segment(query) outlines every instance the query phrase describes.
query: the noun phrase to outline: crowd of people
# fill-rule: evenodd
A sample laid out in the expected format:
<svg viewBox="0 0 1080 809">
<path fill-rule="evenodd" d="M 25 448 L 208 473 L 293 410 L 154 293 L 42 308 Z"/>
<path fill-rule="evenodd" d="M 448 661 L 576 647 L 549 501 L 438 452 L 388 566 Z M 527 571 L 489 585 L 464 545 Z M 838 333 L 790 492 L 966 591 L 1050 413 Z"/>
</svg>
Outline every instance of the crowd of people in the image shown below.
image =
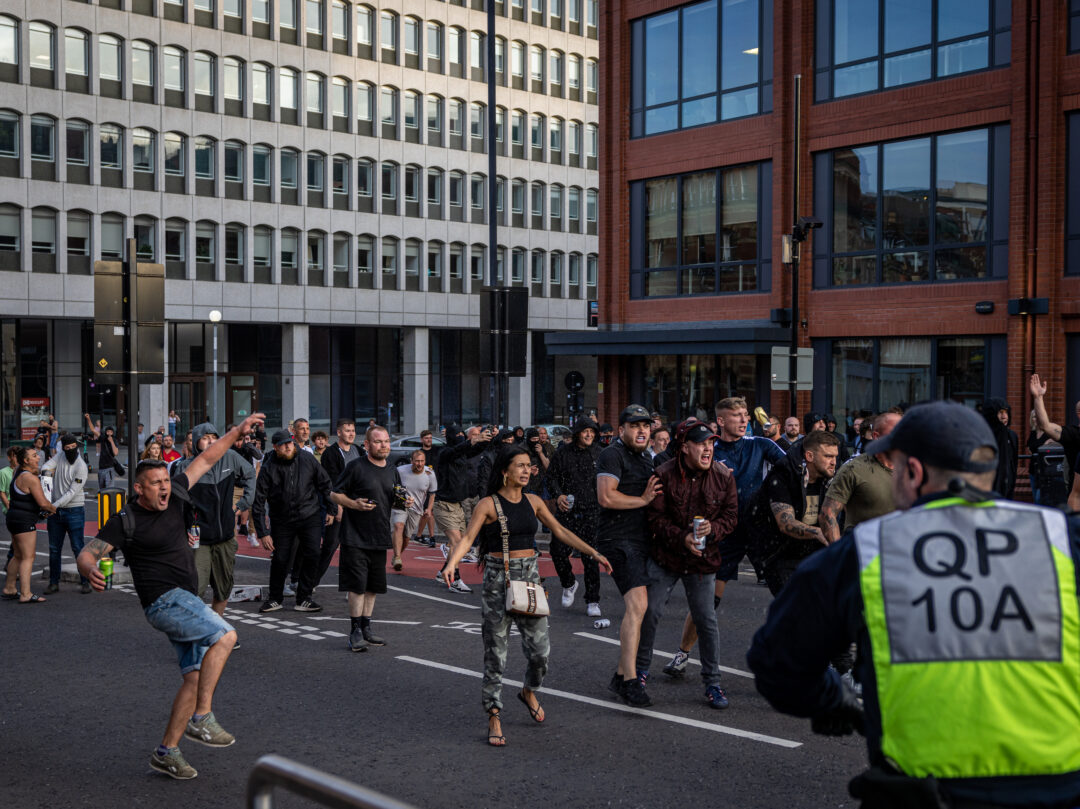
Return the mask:
<svg viewBox="0 0 1080 809">
<path fill-rule="evenodd" d="M 630 707 L 647 707 L 657 628 L 677 584 L 683 584 L 687 610 L 676 655 L 661 670 L 667 677 L 684 677 L 694 646 L 698 644 L 704 700 L 712 709 L 730 706 L 721 680 L 718 606 L 745 559 L 783 607 L 826 549 L 851 542 L 850 536 L 928 494 L 967 479 L 984 503 L 1006 503 L 1015 493 L 1020 448 L 1005 401 L 988 400 L 975 412 L 949 404 L 928 433 L 926 403 L 910 409 L 923 426 L 918 438 L 975 454 L 958 459 L 942 448 L 920 449 L 907 432 L 893 442 L 891 436 L 909 421 L 906 405 L 860 415 L 842 430 L 828 413 L 781 420 L 733 395 L 717 402 L 709 420 L 693 416 L 672 424 L 638 404 L 625 406 L 613 426 L 580 416 L 560 441 L 541 427 L 447 426 L 439 436 L 425 429 L 416 448 L 403 458 L 392 457 L 390 431 L 371 421 L 360 438 L 354 420 L 340 419 L 333 440 L 301 418 L 266 438 L 260 413 L 220 433 L 212 424 L 197 425 L 175 449 L 171 432 L 150 436 L 134 471 L 138 498 L 83 546 L 82 491 L 88 472 L 75 435 L 63 434 L 54 442 L 62 450 L 43 464 L 33 448 L 15 448 L 0 479 L 0 493 L 13 539 L 3 597 L 27 604 L 45 600 L 28 589 L 37 518 L 48 513 L 51 572 L 67 536 L 76 555 L 84 593 L 105 586 L 96 563 L 114 550 L 122 551 L 149 622 L 167 634 L 177 650 L 183 682 L 161 744 L 152 755 L 151 766 L 176 778 L 196 777 L 177 747 L 183 735 L 216 747 L 233 743 L 210 709 L 215 685 L 239 638 L 224 618 L 241 540 L 270 551 L 269 593 L 259 612 L 281 611 L 291 595 L 295 612 L 320 612 L 316 589 L 338 554 L 338 590 L 346 594 L 351 625 L 347 649 L 359 653 L 388 642 L 371 630 L 376 598 L 387 591 L 387 570 L 403 571 L 409 543 L 440 547 L 446 563 L 434 578 L 453 593 L 468 594 L 459 566 L 472 562 L 481 565 L 484 662 L 482 696 L 490 745 L 503 746 L 501 686 L 511 625 L 520 632 L 528 669 L 518 697 L 537 723 L 547 717 L 538 697 L 550 656 L 546 608 L 517 609 L 506 596 L 512 581 L 540 584 L 538 530 L 550 533 L 549 553 L 561 586 L 560 605 L 571 610 L 583 583 L 585 613 L 601 617 L 601 571 L 609 573 L 622 598 L 619 653 L 609 685 L 612 695 Z M 831 632 L 826 681 L 843 698 L 829 709 L 851 712 L 861 693 L 853 637 Z M 1044 404 L 1046 386 L 1033 375 L 1032 443 L 1060 442 L 1070 464 L 1066 473 L 1080 482 L 1080 427 L 1050 423 Z M 795 710 L 768 677 L 784 627 L 770 623 L 750 654 L 768 697 L 780 710 L 805 711 L 811 696 Z M 117 457 L 114 435 L 86 417 L 99 445 L 98 466 Z M 908 501 L 898 498 L 898 474 L 913 481 Z M 940 468 L 969 476 L 949 478 L 927 471 Z M 38 470 L 52 474 L 48 493 Z M 573 558 L 580 557 L 582 582 L 575 575 Z M 922 451 L 927 467 L 911 464 Z M 798 661 L 782 660 L 790 674 Z"/>
</svg>

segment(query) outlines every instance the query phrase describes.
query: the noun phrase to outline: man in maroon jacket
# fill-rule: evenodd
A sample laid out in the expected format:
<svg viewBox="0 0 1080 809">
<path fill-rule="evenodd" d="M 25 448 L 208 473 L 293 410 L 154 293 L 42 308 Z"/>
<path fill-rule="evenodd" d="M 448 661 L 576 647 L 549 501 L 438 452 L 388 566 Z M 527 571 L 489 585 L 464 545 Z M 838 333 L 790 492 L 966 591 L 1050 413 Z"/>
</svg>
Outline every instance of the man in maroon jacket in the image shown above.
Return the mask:
<svg viewBox="0 0 1080 809">
<path fill-rule="evenodd" d="M 699 634 L 703 681 L 706 687 L 705 697 L 711 708 L 726 708 L 729 703 L 720 685 L 718 628 L 713 603 L 716 571 L 721 567 L 720 541 L 735 528 L 738 512 L 736 483 L 730 470 L 713 460 L 715 435 L 701 422 L 681 427 L 676 456 L 655 470 L 663 488 L 647 509 L 649 526 L 652 534 L 652 555 L 648 564 L 648 573 L 652 582 L 648 588 L 648 608 L 642 624 L 636 666 L 639 677 L 645 681 L 651 661 L 655 632 L 664 607 L 676 583 L 683 582 L 691 615 Z M 695 533 L 694 520 L 702 517 L 703 522 Z M 704 549 L 697 547 L 704 538 Z"/>
</svg>

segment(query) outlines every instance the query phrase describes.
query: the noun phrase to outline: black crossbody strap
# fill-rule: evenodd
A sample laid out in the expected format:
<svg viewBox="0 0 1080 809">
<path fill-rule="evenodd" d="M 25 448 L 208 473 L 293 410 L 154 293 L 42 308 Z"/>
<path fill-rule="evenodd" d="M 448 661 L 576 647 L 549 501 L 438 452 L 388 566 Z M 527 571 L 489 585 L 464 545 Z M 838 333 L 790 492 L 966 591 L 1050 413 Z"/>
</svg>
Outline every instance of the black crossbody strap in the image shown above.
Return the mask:
<svg viewBox="0 0 1080 809">
<path fill-rule="evenodd" d="M 504 570 L 508 580 L 509 578 L 509 534 L 507 521 L 497 495 L 492 495 L 492 498 L 496 512 L 499 521 L 502 541 Z"/>
</svg>

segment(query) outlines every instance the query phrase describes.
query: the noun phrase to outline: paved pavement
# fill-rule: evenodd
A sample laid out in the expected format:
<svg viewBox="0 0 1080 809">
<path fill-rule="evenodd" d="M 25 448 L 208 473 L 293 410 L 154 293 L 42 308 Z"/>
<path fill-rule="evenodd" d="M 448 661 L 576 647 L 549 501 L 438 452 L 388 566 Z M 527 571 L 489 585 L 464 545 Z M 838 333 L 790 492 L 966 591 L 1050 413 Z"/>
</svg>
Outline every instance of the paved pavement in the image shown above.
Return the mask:
<svg viewBox="0 0 1080 809">
<path fill-rule="evenodd" d="M 620 601 L 613 584 L 604 577 L 602 605 L 613 627 L 595 630 L 580 598 L 569 611 L 558 606 L 558 580 L 548 578 L 553 602 L 551 667 L 541 695 L 548 721 L 537 726 L 513 696 L 524 670 L 523 656 L 512 640 L 504 695 L 506 748 L 489 748 L 480 700 L 481 653 L 479 595 L 453 595 L 426 577 L 441 555 L 428 549 L 409 549 L 405 575 L 391 574 L 391 591 L 377 600 L 375 627 L 389 645 L 354 655 L 345 646 L 349 624 L 344 598 L 330 582 L 318 591 L 325 612 L 310 616 L 287 609 L 262 617 L 256 601 L 232 604 L 228 613 L 243 643 L 226 668 L 214 710 L 239 742 L 223 751 L 184 741 L 182 748 L 200 777 L 180 783 L 148 770 L 146 762 L 161 733 L 179 678 L 172 649 L 146 624 L 131 588 L 84 596 L 71 584 L 40 606 L 0 603 L 0 646 L 6 666 L 4 711 L 0 715 L 0 793 L 11 807 L 242 807 L 247 772 L 260 754 L 278 753 L 423 807 L 663 806 L 713 804 L 746 807 L 852 807 L 845 783 L 866 765 L 862 738 L 836 740 L 813 736 L 807 722 L 777 715 L 757 694 L 745 668 L 745 651 L 770 597 L 749 575 L 730 587 L 720 611 L 724 681 L 732 707 L 720 713 L 707 707 L 694 665 L 683 681 L 671 681 L 659 672 L 666 659 L 658 651 L 649 685 L 655 706 L 643 712 L 610 700 L 605 687 L 615 664 Z M 658 634 L 658 650 L 675 652 L 683 613 L 678 589 Z M 265 584 L 269 562 L 249 555 L 238 560 L 238 584 Z M 40 566 L 47 564 L 47 542 L 39 534 Z M 276 806 L 311 806 L 283 797 Z"/>
</svg>

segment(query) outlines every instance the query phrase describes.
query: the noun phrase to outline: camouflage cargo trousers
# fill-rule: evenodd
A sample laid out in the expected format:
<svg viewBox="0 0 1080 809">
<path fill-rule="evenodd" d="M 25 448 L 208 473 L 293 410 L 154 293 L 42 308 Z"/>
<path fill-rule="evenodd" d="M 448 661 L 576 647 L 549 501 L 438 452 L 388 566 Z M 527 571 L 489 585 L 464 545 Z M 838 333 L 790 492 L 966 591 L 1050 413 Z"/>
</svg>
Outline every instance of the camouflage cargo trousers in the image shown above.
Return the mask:
<svg viewBox="0 0 1080 809">
<path fill-rule="evenodd" d="M 493 707 L 501 709 L 502 678 L 506 663 L 511 624 L 516 625 L 521 636 L 523 650 L 528 662 L 523 684 L 531 690 L 540 689 L 546 672 L 550 647 L 547 617 L 531 617 L 507 613 L 505 606 L 505 577 L 501 555 L 488 555 L 484 572 L 482 600 L 482 634 L 484 646 L 484 670 L 482 690 L 482 700 L 485 711 Z M 510 560 L 511 579 L 540 583 L 537 556 Z"/>
</svg>

